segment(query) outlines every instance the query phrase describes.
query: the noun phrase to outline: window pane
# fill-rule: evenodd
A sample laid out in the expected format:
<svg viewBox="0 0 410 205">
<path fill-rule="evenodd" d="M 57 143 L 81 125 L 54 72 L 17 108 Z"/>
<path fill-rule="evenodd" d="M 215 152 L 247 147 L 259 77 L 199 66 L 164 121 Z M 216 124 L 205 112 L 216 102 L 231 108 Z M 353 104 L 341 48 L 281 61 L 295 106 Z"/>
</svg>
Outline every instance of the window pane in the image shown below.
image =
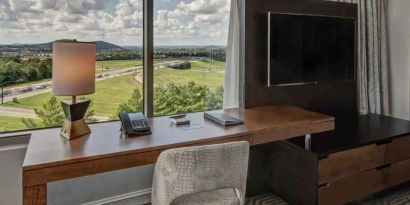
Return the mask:
<svg viewBox="0 0 410 205">
<path fill-rule="evenodd" d="M 229 21 L 230 0 L 154 0 L 154 61 L 155 65 L 154 74 L 154 115 L 173 115 L 171 114 L 221 109 L 223 101 L 223 91 L 227 36 Z"/>
<path fill-rule="evenodd" d="M 64 97 L 54 98 L 51 89 L 52 42 L 61 39 L 76 39 L 80 41 L 95 41 L 97 46 L 96 63 L 96 92 L 91 95 L 77 97 L 93 100 L 88 110 L 88 122 L 116 119 L 119 111 L 142 111 L 142 80 L 139 75 L 142 71 L 142 46 L 143 0 L 104 0 L 90 1 L 86 0 L 70 1 L 59 1 L 30 0 L 19 3 L 14 3 L 21 1 L 1 0 L 0 7 L 0 84 L 4 84 L 3 102 L 0 106 L 0 132 L 33 128 L 37 128 L 61 125 L 64 118 L 59 101 L 68 98 Z"/>
</svg>

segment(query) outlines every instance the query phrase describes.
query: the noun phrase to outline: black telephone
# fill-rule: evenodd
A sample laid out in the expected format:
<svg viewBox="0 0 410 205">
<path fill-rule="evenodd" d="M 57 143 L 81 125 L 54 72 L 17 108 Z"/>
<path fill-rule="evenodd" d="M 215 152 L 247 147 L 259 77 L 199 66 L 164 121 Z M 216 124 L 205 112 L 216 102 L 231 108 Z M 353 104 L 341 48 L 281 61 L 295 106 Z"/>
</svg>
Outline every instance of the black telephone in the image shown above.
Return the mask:
<svg viewBox="0 0 410 205">
<path fill-rule="evenodd" d="M 151 134 L 151 128 L 149 123 L 147 119 L 144 115 L 143 113 L 133 113 L 121 112 L 120 111 L 119 116 L 122 126 L 122 131 L 123 131 L 125 135 L 135 135 L 139 136 L 144 135 Z"/>
</svg>

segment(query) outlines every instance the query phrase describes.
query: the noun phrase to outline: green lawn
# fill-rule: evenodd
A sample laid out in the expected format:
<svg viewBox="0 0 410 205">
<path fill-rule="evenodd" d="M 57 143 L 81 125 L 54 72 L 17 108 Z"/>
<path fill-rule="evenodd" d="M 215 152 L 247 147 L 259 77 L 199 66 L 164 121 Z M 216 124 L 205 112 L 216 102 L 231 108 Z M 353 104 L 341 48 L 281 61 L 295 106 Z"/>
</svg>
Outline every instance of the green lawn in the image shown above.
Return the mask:
<svg viewBox="0 0 410 205">
<path fill-rule="evenodd" d="M 191 61 L 192 70 L 193 69 L 211 69 L 224 70 L 225 68 L 225 62 L 216 61 L 212 61 L 208 60 L 207 61 L 199 60 L 197 61 Z"/>
<path fill-rule="evenodd" d="M 0 116 L 0 132 L 6 132 L 15 130 L 19 130 L 28 129 L 22 122 L 22 118 L 14 117 Z M 34 121 L 38 121 L 40 120 L 36 120 Z"/>
<path fill-rule="evenodd" d="M 96 61 L 96 69 L 97 73 L 106 72 L 119 69 L 137 67 L 135 66 L 139 66 L 143 65 L 142 60 L 112 60 L 110 61 Z M 104 71 L 101 70 L 102 66 L 104 67 Z"/>
<path fill-rule="evenodd" d="M 119 104 L 127 101 L 131 95 L 134 88 L 138 88 L 143 89 L 140 83 L 136 82 L 134 78 L 135 74 L 130 74 L 124 76 L 106 79 L 107 80 L 96 81 L 96 93 L 85 97 L 92 100 L 93 104 L 92 109 L 94 109 L 97 116 L 112 116 L 115 114 Z M 209 87 L 211 90 L 223 85 L 224 74 L 219 72 L 204 72 L 196 69 L 188 70 L 177 70 L 169 68 L 162 68 L 164 69 L 155 70 L 154 75 L 154 81 L 156 85 L 161 84 L 165 84 L 172 82 L 179 84 L 193 81 L 197 84 Z M 4 104 L 6 106 L 24 108 L 33 108 L 38 107 L 46 103 L 52 95 L 52 93 L 46 93 L 19 99 L 18 103 L 8 102 Z M 194 62 L 195 68 L 201 65 L 205 65 L 207 62 L 198 62 Z M 62 96 L 57 99 L 63 100 Z M 219 65 L 224 64 L 219 61 Z M 123 66 L 126 62 L 122 62 Z M 119 63 L 116 65 L 120 66 L 121 64 Z"/>
<path fill-rule="evenodd" d="M 156 85 L 161 84 L 166 84 L 170 82 L 179 83 L 187 83 L 193 80 L 197 84 L 206 86 L 211 89 L 215 89 L 219 86 L 223 85 L 224 78 L 224 74 L 220 73 L 212 72 L 205 72 L 190 70 L 179 70 L 168 68 L 156 70 L 154 72 L 154 82 Z"/>
<path fill-rule="evenodd" d="M 96 93 L 86 96 L 87 98 L 92 100 L 93 104 L 92 108 L 95 110 L 95 114 L 101 116 L 110 116 L 114 115 L 119 104 L 126 102 L 131 95 L 135 87 L 141 88 L 141 85 L 134 80 L 134 75 L 130 74 L 130 75 L 123 76 L 100 81 L 96 81 Z M 8 102 L 3 105 L 7 106 L 25 108 L 32 108 L 40 106 L 48 101 L 52 95 L 51 93 L 45 93 L 25 98 L 19 99 L 17 103 L 12 102 Z M 59 101 L 63 99 L 62 97 L 58 97 Z"/>
</svg>

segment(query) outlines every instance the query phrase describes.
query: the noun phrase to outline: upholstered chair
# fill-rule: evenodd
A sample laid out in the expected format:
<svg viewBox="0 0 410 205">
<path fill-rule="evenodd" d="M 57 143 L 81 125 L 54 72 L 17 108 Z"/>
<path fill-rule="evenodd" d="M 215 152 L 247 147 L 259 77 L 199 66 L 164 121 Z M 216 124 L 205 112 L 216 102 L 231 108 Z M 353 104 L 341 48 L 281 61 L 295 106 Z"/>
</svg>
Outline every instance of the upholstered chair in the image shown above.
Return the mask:
<svg viewBox="0 0 410 205">
<path fill-rule="evenodd" d="M 231 143 L 200 146 L 172 149 L 162 152 L 159 157 L 155 167 L 152 191 L 151 205 L 244 205 L 245 197 L 245 191 L 248 165 L 249 147 L 248 142 L 235 142 Z"/>
</svg>

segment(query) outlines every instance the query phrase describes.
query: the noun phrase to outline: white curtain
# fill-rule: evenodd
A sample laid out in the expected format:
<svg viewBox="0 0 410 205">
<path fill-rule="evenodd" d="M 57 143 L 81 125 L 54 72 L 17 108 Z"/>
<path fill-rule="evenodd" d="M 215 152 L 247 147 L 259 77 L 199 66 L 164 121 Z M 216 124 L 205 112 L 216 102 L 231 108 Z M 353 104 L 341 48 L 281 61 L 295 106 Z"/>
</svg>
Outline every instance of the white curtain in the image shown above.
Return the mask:
<svg viewBox="0 0 410 205">
<path fill-rule="evenodd" d="M 240 30 L 239 19 L 239 7 L 238 0 L 231 0 L 231 5 L 229 26 L 228 41 L 226 59 L 225 69 L 224 92 L 224 97 L 223 108 L 225 109 L 230 108 L 234 108 L 239 107 L 239 86 L 240 82 L 239 73 L 240 73 L 239 66 L 239 60 L 240 62 L 239 55 Z"/>
<path fill-rule="evenodd" d="M 359 110 L 361 114 L 366 114 L 371 113 L 389 115 L 390 111 L 389 80 L 389 73 L 390 69 L 389 62 L 387 32 L 387 10 L 388 0 L 329 0 L 339 2 L 354 3 L 358 5 L 358 63 L 357 72 L 359 99 Z"/>
</svg>

